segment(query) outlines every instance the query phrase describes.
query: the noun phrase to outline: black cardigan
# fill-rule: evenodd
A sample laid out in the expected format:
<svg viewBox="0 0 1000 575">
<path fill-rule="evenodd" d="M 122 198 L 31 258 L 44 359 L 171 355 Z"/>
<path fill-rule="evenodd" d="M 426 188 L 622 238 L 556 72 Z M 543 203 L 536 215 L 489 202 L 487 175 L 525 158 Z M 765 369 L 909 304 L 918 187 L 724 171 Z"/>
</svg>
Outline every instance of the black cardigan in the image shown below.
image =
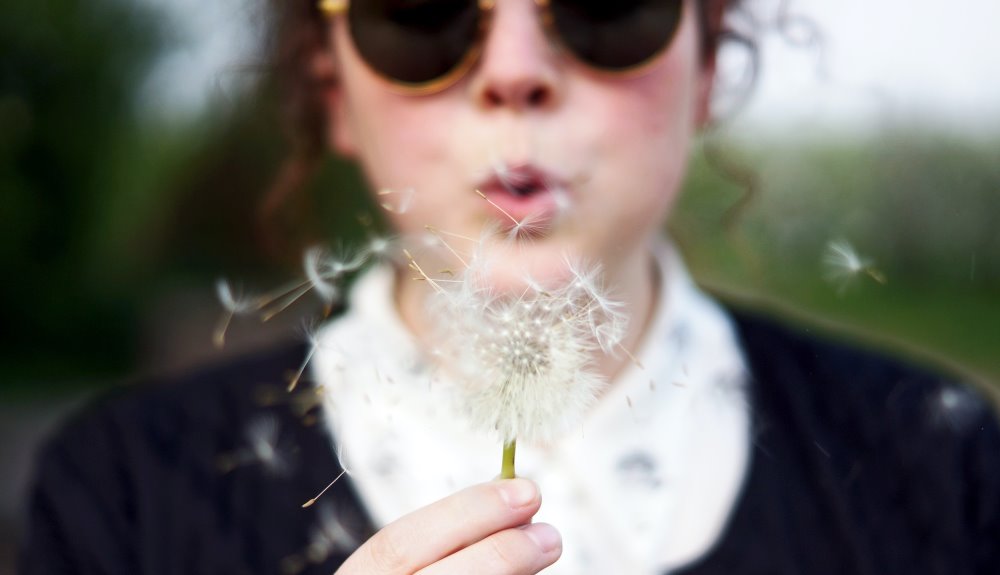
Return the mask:
<svg viewBox="0 0 1000 575">
<path fill-rule="evenodd" d="M 720 542 L 700 561 L 676 572 L 686 575 L 745 574 L 1000 574 L 1000 431 L 993 411 L 972 391 L 876 355 L 798 334 L 759 318 L 733 313 L 752 374 L 753 446 L 749 474 Z M 316 526 L 322 505 L 328 505 L 354 540 L 363 541 L 373 531 L 348 479 L 339 482 L 311 509 L 300 507 L 340 471 L 323 425 L 283 404 L 262 406 L 261 389 L 278 389 L 303 358 L 306 348 L 298 343 L 172 381 L 165 381 L 103 401 L 66 425 L 40 455 L 21 558 L 22 574 L 233 574 L 332 573 L 347 555 L 343 533 L 325 538 Z M 294 448 L 295 471 L 287 476 L 270 474 L 258 465 L 220 472 L 218 455 L 239 449 L 246 423 L 263 411 L 275 414 Z"/>
</svg>

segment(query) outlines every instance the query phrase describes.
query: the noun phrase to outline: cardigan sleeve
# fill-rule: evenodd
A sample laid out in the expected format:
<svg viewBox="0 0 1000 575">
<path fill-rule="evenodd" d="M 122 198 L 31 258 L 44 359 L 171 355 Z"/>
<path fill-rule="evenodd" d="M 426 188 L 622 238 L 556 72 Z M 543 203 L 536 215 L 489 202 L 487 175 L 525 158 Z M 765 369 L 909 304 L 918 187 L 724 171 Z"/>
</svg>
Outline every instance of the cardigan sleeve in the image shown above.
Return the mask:
<svg viewBox="0 0 1000 575">
<path fill-rule="evenodd" d="M 25 506 L 26 523 L 20 549 L 20 573 L 27 575 L 66 573 L 90 575 L 248 574 L 330 574 L 350 550 L 327 545 L 319 506 L 304 510 L 301 503 L 319 491 L 341 470 L 325 426 L 304 424 L 301 413 L 287 403 L 262 402 L 260 390 L 276 386 L 283 390 L 285 373 L 302 363 L 304 345 L 278 345 L 260 352 L 172 377 L 119 388 L 97 400 L 54 434 L 37 457 L 32 490 Z M 277 473 L 258 462 L 221 470 L 219 458 L 247 448 L 247 430 L 264 418 L 275 423 L 274 448 L 285 455 L 288 473 Z M 368 536 L 370 524 L 348 481 L 337 483 L 324 498 L 337 503 L 337 516 L 361 541 Z"/>
<path fill-rule="evenodd" d="M 28 504 L 28 519 L 21 551 L 19 572 L 25 575 L 64 573 L 113 575 L 139 572 L 134 555 L 134 546 L 129 543 L 132 531 L 127 499 L 127 474 L 116 453 L 116 436 L 109 420 L 100 416 L 78 420 L 64 428 L 47 446 L 38 459 L 35 483 Z"/>
</svg>

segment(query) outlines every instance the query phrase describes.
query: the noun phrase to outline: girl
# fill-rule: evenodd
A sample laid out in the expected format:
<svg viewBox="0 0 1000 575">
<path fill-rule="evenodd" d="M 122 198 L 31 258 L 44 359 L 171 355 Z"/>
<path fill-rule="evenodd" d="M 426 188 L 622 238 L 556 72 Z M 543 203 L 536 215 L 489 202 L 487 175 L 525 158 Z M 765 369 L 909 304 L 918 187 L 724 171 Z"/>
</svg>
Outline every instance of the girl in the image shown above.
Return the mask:
<svg viewBox="0 0 1000 575">
<path fill-rule="evenodd" d="M 1000 566 L 1000 437 L 993 415 L 970 390 L 865 353 L 796 334 L 749 315 L 724 309 L 698 291 L 659 232 L 681 185 L 692 138 L 708 120 L 716 51 L 729 0 L 549 0 L 285 1 L 298 109 L 310 138 L 359 163 L 401 237 L 431 233 L 434 245 L 367 272 L 352 289 L 349 311 L 323 328 L 310 348 L 291 346 L 105 403 L 71 425 L 50 445 L 41 461 L 23 564 L 25 573 L 489 573 L 994 573 Z M 429 298 L 476 253 L 489 260 L 475 275 L 501 301 L 583 280 L 597 299 L 609 285 L 629 323 L 613 339 L 613 353 L 594 352 L 587 367 L 605 380 L 580 420 L 547 432 L 548 441 L 521 446 L 518 478 L 475 483 L 494 473 L 494 436 L 469 431 L 449 405 L 448 365 L 460 371 L 463 349 L 445 346 Z M 257 384 L 281 381 L 309 355 L 320 392 L 322 425 L 304 426 L 272 397 L 262 408 Z M 344 469 L 349 474 L 304 511 L 301 504 Z M 316 391 L 294 390 L 290 405 L 311 407 Z M 601 266 L 600 283 L 576 265 L 580 261 Z M 545 326 L 523 341 L 546 341 Z"/>
</svg>

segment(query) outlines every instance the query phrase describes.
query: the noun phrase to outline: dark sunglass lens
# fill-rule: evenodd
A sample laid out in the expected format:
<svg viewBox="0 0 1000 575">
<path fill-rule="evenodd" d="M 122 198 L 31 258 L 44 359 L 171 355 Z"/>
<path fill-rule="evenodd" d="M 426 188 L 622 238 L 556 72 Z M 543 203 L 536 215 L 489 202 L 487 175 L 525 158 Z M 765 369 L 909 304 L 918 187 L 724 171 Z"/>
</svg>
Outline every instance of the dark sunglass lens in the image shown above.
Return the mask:
<svg viewBox="0 0 1000 575">
<path fill-rule="evenodd" d="M 404 83 L 419 84 L 429 82 L 446 75 L 462 62 L 479 34 L 479 10 L 475 0 L 355 0 L 350 3 L 349 15 L 350 27 L 355 45 L 360 54 L 370 66 L 380 74 Z"/>
<path fill-rule="evenodd" d="M 676 32 L 681 19 L 683 0 L 552 0 L 550 4 L 556 30 L 565 46 L 579 59 L 593 66 L 609 70 L 623 70 L 640 64 L 650 59 L 668 46 Z"/>
</svg>

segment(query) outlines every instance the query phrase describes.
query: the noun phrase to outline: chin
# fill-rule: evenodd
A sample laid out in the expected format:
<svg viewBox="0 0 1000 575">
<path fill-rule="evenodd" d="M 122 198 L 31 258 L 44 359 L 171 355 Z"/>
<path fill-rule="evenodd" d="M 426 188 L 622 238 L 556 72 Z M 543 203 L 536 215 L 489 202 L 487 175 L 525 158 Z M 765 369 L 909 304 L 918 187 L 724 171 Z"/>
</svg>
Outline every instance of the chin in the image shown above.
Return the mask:
<svg viewBox="0 0 1000 575">
<path fill-rule="evenodd" d="M 504 242 L 491 245 L 483 253 L 482 262 L 483 266 L 482 277 L 498 293 L 518 294 L 530 285 L 546 287 L 555 287 L 566 284 L 573 275 L 573 268 L 582 263 L 593 264 L 592 258 L 588 258 L 573 246 L 547 239 L 534 241 Z"/>
</svg>

